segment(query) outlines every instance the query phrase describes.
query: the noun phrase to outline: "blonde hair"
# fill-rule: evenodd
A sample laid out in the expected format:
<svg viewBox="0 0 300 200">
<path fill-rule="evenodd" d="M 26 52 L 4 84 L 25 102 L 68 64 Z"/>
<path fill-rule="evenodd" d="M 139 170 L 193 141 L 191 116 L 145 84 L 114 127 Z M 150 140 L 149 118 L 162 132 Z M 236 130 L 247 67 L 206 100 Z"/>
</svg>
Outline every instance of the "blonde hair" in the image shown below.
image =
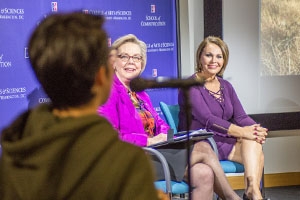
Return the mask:
<svg viewBox="0 0 300 200">
<path fill-rule="evenodd" d="M 141 74 L 144 70 L 146 65 L 147 59 L 147 45 L 142 41 L 138 39 L 135 35 L 131 34 L 127 34 L 119 38 L 115 41 L 113 43 L 111 47 L 112 50 L 118 50 L 119 47 L 126 43 L 130 42 L 136 44 L 140 47 L 141 51 L 142 60 L 141 67 Z"/>
<path fill-rule="evenodd" d="M 202 41 L 198 47 L 196 55 L 196 71 L 198 72 L 202 72 L 203 70 L 203 66 L 201 65 L 200 58 L 203 51 L 206 46 L 211 43 L 215 44 L 220 47 L 220 48 L 222 52 L 224 62 L 222 68 L 218 74 L 217 75 L 221 77 L 222 77 L 228 63 L 229 57 L 229 50 L 227 45 L 221 38 L 213 36 L 208 36 Z"/>
</svg>

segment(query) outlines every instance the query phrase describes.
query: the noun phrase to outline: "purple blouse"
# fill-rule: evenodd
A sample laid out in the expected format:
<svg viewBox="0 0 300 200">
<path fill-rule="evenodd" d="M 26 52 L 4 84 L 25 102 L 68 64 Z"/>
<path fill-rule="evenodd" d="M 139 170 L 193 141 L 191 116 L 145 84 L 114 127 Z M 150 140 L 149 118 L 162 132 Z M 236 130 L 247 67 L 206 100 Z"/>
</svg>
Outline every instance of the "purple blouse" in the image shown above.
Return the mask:
<svg viewBox="0 0 300 200">
<path fill-rule="evenodd" d="M 233 147 L 236 142 L 236 138 L 227 134 L 228 132 L 229 126 L 233 123 L 239 126 L 248 126 L 257 123 L 247 115 L 244 110 L 232 85 L 227 81 L 219 77 L 217 78 L 220 82 L 224 100 L 225 101 L 221 102 L 217 101 L 205 88 L 201 86 L 197 86 L 193 87 L 189 90 L 189 94 L 191 106 L 191 112 L 192 118 L 191 125 L 190 129 L 192 130 L 201 128 L 205 128 L 206 130 L 214 132 L 214 138 L 217 144 L 219 151 L 219 159 L 222 160 L 227 159 Z M 186 117 L 184 109 L 184 97 L 182 92 L 180 90 L 178 97 L 178 102 L 180 106 L 179 121 L 179 130 L 186 130 Z M 194 78 L 194 74 L 191 78 Z"/>
<path fill-rule="evenodd" d="M 112 87 L 110 96 L 106 103 L 98 109 L 98 113 L 108 119 L 112 124 L 115 129 L 119 131 L 119 137 L 123 140 L 130 143 L 134 144 L 138 146 L 146 146 L 147 144 L 148 134 L 145 132 L 143 124 L 140 116 L 132 102 L 126 89 L 115 75 Z M 164 133 L 166 134 L 169 128 L 165 121 L 160 118 L 158 114 L 155 110 L 147 93 L 143 91 L 135 93 L 137 96 L 143 103 L 144 108 L 149 111 L 154 118 L 155 124 L 155 129 L 154 136 L 160 133 Z"/>
</svg>

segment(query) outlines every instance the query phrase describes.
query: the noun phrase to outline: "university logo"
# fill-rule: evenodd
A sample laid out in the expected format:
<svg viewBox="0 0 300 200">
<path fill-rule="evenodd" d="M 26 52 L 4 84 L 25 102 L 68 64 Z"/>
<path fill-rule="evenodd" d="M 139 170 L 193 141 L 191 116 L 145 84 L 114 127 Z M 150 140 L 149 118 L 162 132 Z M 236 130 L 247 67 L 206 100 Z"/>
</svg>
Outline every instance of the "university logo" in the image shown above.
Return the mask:
<svg viewBox="0 0 300 200">
<path fill-rule="evenodd" d="M 156 11 L 156 5 L 152 4 L 151 7 L 151 13 L 155 13 Z"/>
<path fill-rule="evenodd" d="M 108 40 L 108 46 L 111 47 L 112 43 L 111 37 L 109 37 Z"/>
<path fill-rule="evenodd" d="M 158 76 L 157 69 L 152 69 L 152 77 L 157 77 Z"/>
<path fill-rule="evenodd" d="M 57 12 L 58 10 L 58 3 L 56 2 L 51 2 L 51 8 L 52 12 Z"/>
<path fill-rule="evenodd" d="M 24 58 L 26 59 L 30 58 L 29 57 L 28 47 L 25 47 L 24 52 Z"/>
</svg>

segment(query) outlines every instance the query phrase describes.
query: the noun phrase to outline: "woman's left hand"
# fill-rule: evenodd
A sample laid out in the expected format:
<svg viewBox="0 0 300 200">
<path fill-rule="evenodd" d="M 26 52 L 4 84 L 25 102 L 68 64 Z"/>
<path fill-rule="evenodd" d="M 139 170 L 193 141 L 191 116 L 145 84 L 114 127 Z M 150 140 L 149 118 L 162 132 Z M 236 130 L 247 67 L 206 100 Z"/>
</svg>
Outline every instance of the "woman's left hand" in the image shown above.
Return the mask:
<svg viewBox="0 0 300 200">
<path fill-rule="evenodd" d="M 263 127 L 259 124 L 255 124 L 251 126 L 252 128 L 253 134 L 253 138 L 254 136 L 255 141 L 261 144 L 264 144 L 266 140 L 266 136 L 268 135 L 267 131 L 269 130 Z"/>
</svg>

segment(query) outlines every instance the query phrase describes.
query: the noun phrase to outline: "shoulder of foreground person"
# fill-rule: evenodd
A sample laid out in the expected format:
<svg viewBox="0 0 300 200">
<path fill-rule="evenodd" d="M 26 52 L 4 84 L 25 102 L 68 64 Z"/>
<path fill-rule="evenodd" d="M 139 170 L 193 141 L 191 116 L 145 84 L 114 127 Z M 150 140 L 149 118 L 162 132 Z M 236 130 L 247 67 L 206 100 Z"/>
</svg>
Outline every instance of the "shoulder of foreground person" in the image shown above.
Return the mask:
<svg viewBox="0 0 300 200">
<path fill-rule="evenodd" d="M 68 199 L 101 199 L 112 200 L 116 199 L 121 200 L 149 200 L 158 199 L 157 191 L 154 186 L 154 177 L 151 165 L 147 155 L 141 148 L 122 141 L 116 137 L 108 142 L 99 141 L 100 137 L 96 138 L 98 145 L 105 151 L 96 152 L 97 150 L 93 151 L 90 146 L 87 146 L 85 152 L 88 152 L 93 155 L 93 162 L 89 164 L 87 170 L 83 173 L 79 174 L 80 179 L 80 183 L 75 191 L 74 190 Z M 81 161 L 86 159 L 82 158 L 77 160 L 76 165 L 72 167 L 77 169 L 81 165 L 87 165 Z M 67 177 L 79 176 L 76 174 L 72 174 Z M 66 184 L 62 183 L 62 187 L 66 187 Z M 62 197 L 66 197 L 66 195 L 62 195 Z M 91 156 L 85 154 L 87 157 Z"/>
<path fill-rule="evenodd" d="M 157 191 L 154 185 L 154 174 L 150 160 L 145 151 L 141 148 L 126 142 L 122 141 L 117 137 L 115 137 L 111 140 L 106 140 L 106 138 L 110 136 L 108 132 L 98 137 L 98 145 L 105 149 L 105 153 L 101 154 L 97 157 L 97 163 L 92 168 L 87 182 L 88 190 L 95 193 L 96 197 L 103 199 L 114 199 L 125 200 L 134 199 L 147 200 L 158 199 Z"/>
</svg>

